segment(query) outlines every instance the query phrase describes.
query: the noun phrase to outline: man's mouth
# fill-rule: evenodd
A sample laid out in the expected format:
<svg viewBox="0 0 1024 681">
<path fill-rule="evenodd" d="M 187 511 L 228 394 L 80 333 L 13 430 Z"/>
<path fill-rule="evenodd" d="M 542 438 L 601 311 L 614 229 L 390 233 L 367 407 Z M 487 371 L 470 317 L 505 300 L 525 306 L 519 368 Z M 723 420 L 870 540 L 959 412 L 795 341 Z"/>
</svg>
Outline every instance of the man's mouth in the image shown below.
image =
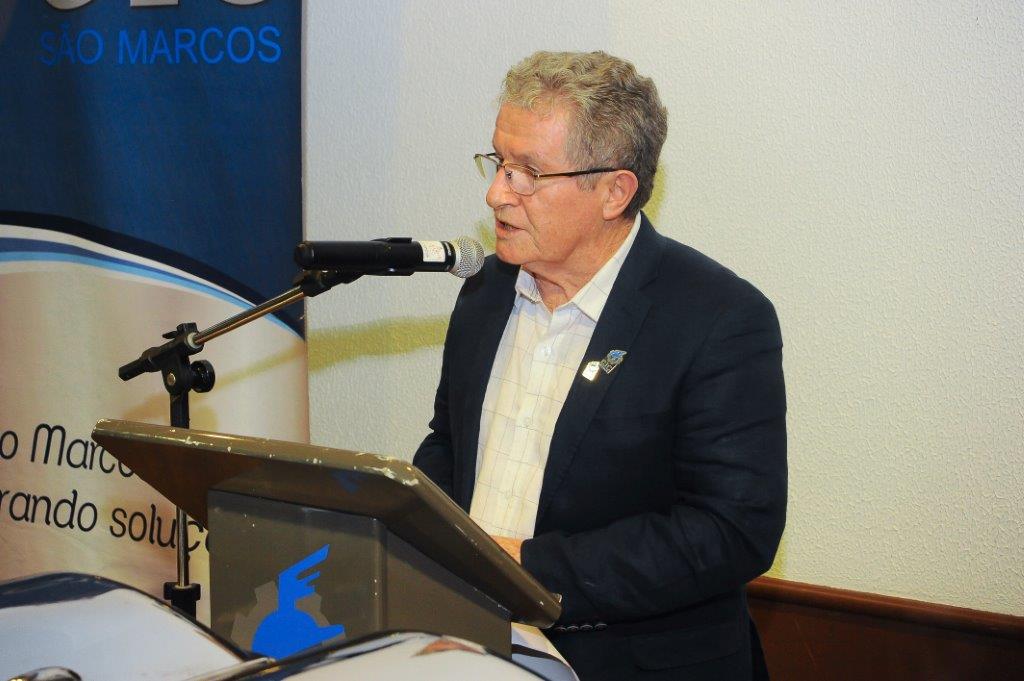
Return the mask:
<svg viewBox="0 0 1024 681">
<path fill-rule="evenodd" d="M 495 230 L 498 235 L 508 235 L 520 229 L 512 225 L 495 218 Z"/>
</svg>

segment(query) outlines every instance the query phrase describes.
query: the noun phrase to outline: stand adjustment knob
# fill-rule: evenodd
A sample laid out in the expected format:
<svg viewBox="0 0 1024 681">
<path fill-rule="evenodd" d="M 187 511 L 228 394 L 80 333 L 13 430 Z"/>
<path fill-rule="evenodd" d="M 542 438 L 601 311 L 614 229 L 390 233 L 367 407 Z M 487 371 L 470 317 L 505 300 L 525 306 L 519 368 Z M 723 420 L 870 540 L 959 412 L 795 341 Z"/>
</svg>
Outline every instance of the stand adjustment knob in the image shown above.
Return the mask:
<svg viewBox="0 0 1024 681">
<path fill-rule="evenodd" d="M 164 599 L 170 602 L 172 606 L 193 617 L 196 617 L 196 605 L 200 597 L 201 591 L 199 583 L 192 583 L 185 586 L 180 586 L 175 582 L 164 582 Z"/>
<path fill-rule="evenodd" d="M 192 388 L 195 392 L 202 393 L 209 392 L 214 387 L 216 375 L 213 366 L 208 360 L 197 360 L 190 365 L 193 378 Z"/>
</svg>

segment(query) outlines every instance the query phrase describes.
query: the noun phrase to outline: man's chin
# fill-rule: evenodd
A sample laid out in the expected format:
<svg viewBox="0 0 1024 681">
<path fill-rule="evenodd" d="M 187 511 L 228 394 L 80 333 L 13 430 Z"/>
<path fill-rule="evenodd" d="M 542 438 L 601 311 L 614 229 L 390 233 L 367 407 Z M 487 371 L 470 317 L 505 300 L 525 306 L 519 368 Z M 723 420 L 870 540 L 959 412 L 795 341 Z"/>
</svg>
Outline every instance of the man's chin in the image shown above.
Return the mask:
<svg viewBox="0 0 1024 681">
<path fill-rule="evenodd" d="M 515 266 L 521 266 L 531 261 L 528 253 L 524 253 L 521 248 L 516 248 L 515 245 L 508 240 L 498 239 L 495 245 L 495 255 L 501 262 Z"/>
<path fill-rule="evenodd" d="M 498 260 L 503 263 L 508 265 L 517 266 L 521 266 L 525 263 L 522 259 L 517 259 L 505 256 L 501 252 L 496 252 L 495 254 Z"/>
<path fill-rule="evenodd" d="M 520 265 L 524 262 L 518 255 L 517 250 L 505 239 L 500 237 L 496 240 L 495 247 L 495 254 L 498 259 L 506 264 L 515 265 Z"/>
</svg>

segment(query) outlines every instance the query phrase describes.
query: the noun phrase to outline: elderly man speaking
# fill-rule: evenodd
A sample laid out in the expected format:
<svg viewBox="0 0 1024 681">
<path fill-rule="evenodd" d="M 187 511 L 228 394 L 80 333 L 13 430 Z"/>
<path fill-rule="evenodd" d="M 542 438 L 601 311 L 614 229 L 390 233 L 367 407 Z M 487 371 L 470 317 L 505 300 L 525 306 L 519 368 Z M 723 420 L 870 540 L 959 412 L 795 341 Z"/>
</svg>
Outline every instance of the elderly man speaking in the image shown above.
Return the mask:
<svg viewBox="0 0 1024 681">
<path fill-rule="evenodd" d="M 651 196 L 660 151 L 667 133 L 667 115 L 651 79 L 640 76 L 629 62 L 601 53 L 535 53 L 511 69 L 505 78 L 490 152 L 474 157 L 489 183 L 485 201 L 493 210 L 497 253 L 462 288 L 450 320 L 431 428 L 413 461 L 548 589 L 562 595 L 563 615 L 547 636 L 583 679 L 744 679 L 764 673 L 764 662 L 747 607 L 744 584 L 770 567 L 784 527 L 787 483 L 784 390 L 779 326 L 772 304 L 747 281 L 695 250 L 658 234 L 641 209 Z"/>
</svg>

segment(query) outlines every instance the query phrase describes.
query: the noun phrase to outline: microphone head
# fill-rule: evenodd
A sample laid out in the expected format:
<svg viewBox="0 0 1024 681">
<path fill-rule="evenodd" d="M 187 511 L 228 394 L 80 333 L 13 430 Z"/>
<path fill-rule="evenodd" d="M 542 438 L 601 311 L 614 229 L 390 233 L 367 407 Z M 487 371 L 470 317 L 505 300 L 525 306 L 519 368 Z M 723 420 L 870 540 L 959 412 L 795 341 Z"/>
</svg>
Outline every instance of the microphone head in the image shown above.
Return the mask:
<svg viewBox="0 0 1024 681">
<path fill-rule="evenodd" d="M 476 240 L 463 236 L 450 242 L 455 249 L 455 263 L 449 271 L 459 278 L 468 278 L 478 273 L 484 264 L 485 255 L 482 245 Z"/>
</svg>

